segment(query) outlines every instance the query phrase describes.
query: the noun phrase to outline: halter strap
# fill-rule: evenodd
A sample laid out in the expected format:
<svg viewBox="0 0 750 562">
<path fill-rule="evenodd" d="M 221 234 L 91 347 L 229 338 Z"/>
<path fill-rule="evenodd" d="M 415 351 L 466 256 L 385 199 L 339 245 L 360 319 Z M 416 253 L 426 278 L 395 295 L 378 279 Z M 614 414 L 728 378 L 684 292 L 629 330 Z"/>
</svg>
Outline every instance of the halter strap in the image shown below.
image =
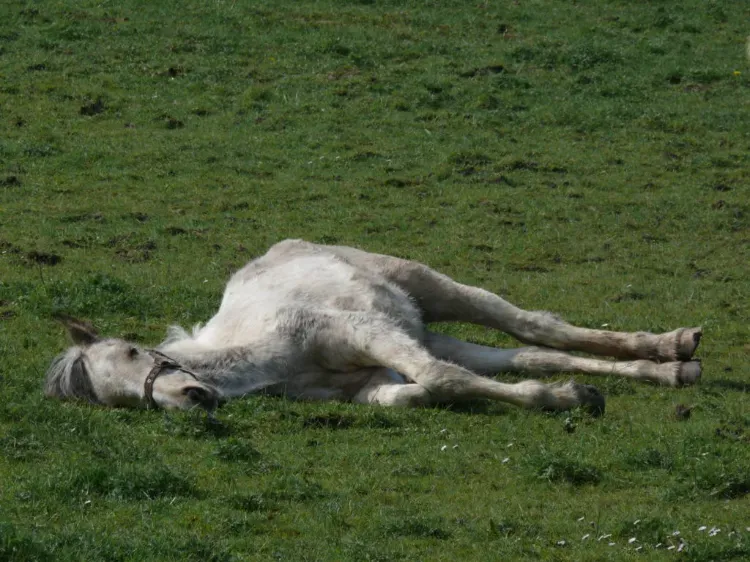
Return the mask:
<svg viewBox="0 0 750 562">
<path fill-rule="evenodd" d="M 148 409 L 158 409 L 158 405 L 153 397 L 153 386 L 156 379 L 165 369 L 172 368 L 187 373 L 197 380 L 196 374 L 184 368 L 178 363 L 166 355 L 154 349 L 148 349 L 148 353 L 153 357 L 155 361 L 154 365 L 147 376 L 144 383 L 144 391 Z"/>
</svg>

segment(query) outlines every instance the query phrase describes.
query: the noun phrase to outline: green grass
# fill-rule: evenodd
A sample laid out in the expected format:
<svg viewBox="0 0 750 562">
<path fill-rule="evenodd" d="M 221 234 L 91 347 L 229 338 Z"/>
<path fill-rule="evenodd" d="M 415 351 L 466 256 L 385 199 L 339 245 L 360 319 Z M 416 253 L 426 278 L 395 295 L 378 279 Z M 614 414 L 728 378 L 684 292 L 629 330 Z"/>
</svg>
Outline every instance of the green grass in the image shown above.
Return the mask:
<svg viewBox="0 0 750 562">
<path fill-rule="evenodd" d="M 684 559 L 739 560 L 750 558 L 750 381 L 750 286 L 746 280 L 750 255 L 750 67 L 744 53 L 750 9 L 745 1 L 579 2 L 408 2 L 327 0 L 291 2 L 7 2 L 0 22 L 0 560 L 585 560 L 672 559 L 681 534 Z M 217 307 L 228 274 L 281 238 L 343 244 L 418 259 L 466 283 L 481 285 L 527 308 L 553 310 L 578 325 L 628 330 L 704 325 L 704 380 L 698 387 L 674 391 L 612 379 L 589 379 L 608 395 L 608 414 L 599 420 L 568 412 L 554 415 L 483 403 L 447 409 L 393 410 L 333 403 L 309 404 L 260 397 L 229 403 L 212 424 L 196 413 L 133 412 L 46 401 L 40 383 L 51 357 L 67 344 L 51 315 L 58 311 L 87 317 L 107 333 L 155 344 L 168 324 L 206 321 Z M 486 345 L 514 345 L 509 337 L 476 327 L 444 325 L 439 329 Z M 678 403 L 694 406 L 690 420 L 678 421 L 673 412 Z M 569 416 L 576 431 L 564 431 Z"/>
</svg>

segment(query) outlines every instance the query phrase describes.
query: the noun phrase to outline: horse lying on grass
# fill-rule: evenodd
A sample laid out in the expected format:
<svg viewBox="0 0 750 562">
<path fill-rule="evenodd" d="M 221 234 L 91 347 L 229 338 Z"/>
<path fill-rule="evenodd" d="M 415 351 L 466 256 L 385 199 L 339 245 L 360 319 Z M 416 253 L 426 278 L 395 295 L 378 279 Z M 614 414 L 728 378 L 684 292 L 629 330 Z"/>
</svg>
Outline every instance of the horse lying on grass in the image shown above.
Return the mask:
<svg viewBox="0 0 750 562">
<path fill-rule="evenodd" d="M 61 318 L 76 345 L 54 359 L 46 375 L 46 395 L 61 398 L 76 398 L 113 407 L 182 408 L 201 407 L 211 412 L 220 401 L 260 391 L 297 399 L 340 400 L 383 405 L 417 406 L 487 397 L 527 408 L 562 410 L 581 406 L 599 415 L 604 412 L 605 400 L 595 387 L 574 382 L 546 384 L 531 379 L 509 385 L 483 376 L 504 372 L 556 373 L 565 372 L 622 376 L 674 387 L 695 383 L 701 376 L 700 362 L 691 360 L 701 336 L 701 328 L 683 328 L 663 334 L 614 332 L 575 327 L 546 312 L 525 311 L 482 289 L 461 284 L 419 263 L 339 246 L 316 245 L 295 239 L 279 243 L 235 273 L 228 283 L 218 313 L 204 326 L 196 326 L 191 334 L 178 327 L 171 327 L 167 340 L 152 350 L 118 339 L 101 339 L 89 324 L 66 317 Z M 426 330 L 427 322 L 466 321 L 502 330 L 535 347 L 498 349 L 465 342 Z M 622 359 L 618 361 L 581 357 L 557 350 L 573 350 Z"/>
</svg>

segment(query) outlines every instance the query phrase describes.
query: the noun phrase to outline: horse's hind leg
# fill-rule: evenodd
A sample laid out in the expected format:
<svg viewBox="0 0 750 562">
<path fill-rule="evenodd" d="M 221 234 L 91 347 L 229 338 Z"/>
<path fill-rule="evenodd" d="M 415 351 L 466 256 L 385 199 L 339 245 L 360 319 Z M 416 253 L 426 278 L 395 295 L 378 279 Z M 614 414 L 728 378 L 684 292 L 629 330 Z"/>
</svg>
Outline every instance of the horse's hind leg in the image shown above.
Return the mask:
<svg viewBox="0 0 750 562">
<path fill-rule="evenodd" d="M 445 335 L 428 332 L 425 338 L 425 345 L 433 355 L 439 358 L 456 363 L 476 373 L 491 375 L 503 372 L 527 372 L 543 375 L 559 373 L 579 373 L 595 375 L 614 375 L 674 387 L 692 384 L 698 381 L 702 372 L 699 361 L 658 363 L 647 360 L 623 361 L 611 361 L 577 356 L 548 348 L 530 347 L 515 349 L 499 349 L 465 342 Z"/>
<path fill-rule="evenodd" d="M 461 321 L 475 323 L 502 330 L 527 343 L 564 350 L 574 350 L 621 358 L 635 358 L 665 361 L 685 361 L 690 359 L 698 345 L 701 335 L 701 328 L 683 328 L 663 334 L 653 334 L 645 332 L 628 333 L 589 329 L 573 326 L 546 312 L 524 310 L 483 289 L 462 284 L 419 263 L 344 247 L 325 247 L 351 263 L 376 271 L 402 288 L 415 299 L 422 310 L 426 322 L 449 321 Z"/>
</svg>

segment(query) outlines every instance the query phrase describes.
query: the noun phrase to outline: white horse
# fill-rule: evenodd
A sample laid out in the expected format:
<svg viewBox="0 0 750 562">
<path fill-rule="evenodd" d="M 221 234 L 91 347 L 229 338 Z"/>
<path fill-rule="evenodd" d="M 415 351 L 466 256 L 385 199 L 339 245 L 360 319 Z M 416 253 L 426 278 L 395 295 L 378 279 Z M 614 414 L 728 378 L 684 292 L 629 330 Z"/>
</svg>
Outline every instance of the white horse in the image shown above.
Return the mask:
<svg viewBox="0 0 750 562">
<path fill-rule="evenodd" d="M 699 361 L 690 361 L 702 335 L 700 328 L 683 328 L 663 334 L 614 332 L 575 327 L 548 313 L 522 310 L 487 291 L 459 283 L 419 263 L 345 247 L 317 245 L 294 239 L 279 243 L 234 274 L 227 285 L 219 311 L 205 326 L 196 326 L 191 334 L 172 326 L 167 339 L 153 351 L 119 339 L 101 339 L 89 324 L 66 317 L 62 319 L 76 345 L 54 359 L 47 373 L 45 389 L 47 396 L 82 399 L 109 406 L 215 409 L 219 401 L 261 391 L 297 399 L 344 400 L 370 404 L 416 406 L 478 398 L 490 398 L 528 408 L 562 410 L 581 406 L 597 414 L 604 412 L 604 398 L 594 387 L 573 382 L 546 384 L 531 379 L 509 385 L 484 376 L 504 372 L 558 373 L 565 372 L 622 376 L 674 387 L 695 383 L 702 375 Z M 427 322 L 466 321 L 502 330 L 535 347 L 498 349 L 465 342 L 426 330 Z M 573 350 L 622 359 L 617 361 L 582 357 L 557 350 Z"/>
</svg>

